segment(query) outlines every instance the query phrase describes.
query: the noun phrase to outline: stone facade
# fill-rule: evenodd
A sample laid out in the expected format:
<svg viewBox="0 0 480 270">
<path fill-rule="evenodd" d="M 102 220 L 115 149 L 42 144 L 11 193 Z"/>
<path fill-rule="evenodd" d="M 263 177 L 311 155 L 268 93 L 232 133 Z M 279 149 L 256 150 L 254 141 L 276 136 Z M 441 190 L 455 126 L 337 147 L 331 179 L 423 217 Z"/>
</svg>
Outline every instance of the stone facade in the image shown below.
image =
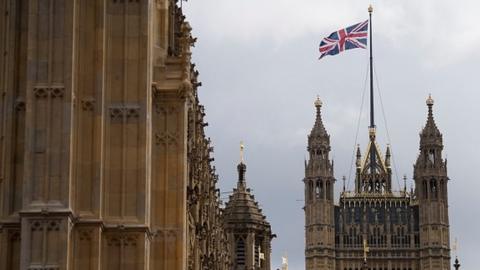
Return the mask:
<svg viewBox="0 0 480 270">
<path fill-rule="evenodd" d="M 433 116 L 433 101 L 430 97 L 427 101 L 428 109 L 427 123 L 420 134 L 420 153 L 414 167 L 415 190 L 408 192 L 405 186 L 401 192 L 392 192 L 391 150 L 388 146 L 384 158 L 376 142 L 374 127 L 369 130 L 370 141 L 364 159 L 358 146 L 357 150 L 355 188 L 353 192 L 345 191 L 345 182 L 338 205 L 333 201 L 334 189 L 333 162 L 329 159 L 330 145 L 330 138 L 323 124 L 320 111 L 322 104 L 318 99 L 315 104 L 317 111 L 315 124 L 308 138 L 309 159 L 305 166 L 305 222 L 306 246 L 305 253 L 307 270 L 358 270 L 362 269 L 385 270 L 427 270 L 450 269 L 450 254 L 447 187 L 448 178 L 446 161 L 442 156 L 443 143 L 442 136 L 435 123 Z"/>
<path fill-rule="evenodd" d="M 195 43 L 190 27 L 175 0 L 5 0 L 0 3 L 0 269 L 45 270 L 78 269 L 129 269 L 230 269 L 229 245 L 224 231 L 215 171 L 211 163 L 212 146 L 205 134 L 204 108 L 200 105 L 197 94 L 198 73 L 191 61 L 190 47 Z"/>
</svg>

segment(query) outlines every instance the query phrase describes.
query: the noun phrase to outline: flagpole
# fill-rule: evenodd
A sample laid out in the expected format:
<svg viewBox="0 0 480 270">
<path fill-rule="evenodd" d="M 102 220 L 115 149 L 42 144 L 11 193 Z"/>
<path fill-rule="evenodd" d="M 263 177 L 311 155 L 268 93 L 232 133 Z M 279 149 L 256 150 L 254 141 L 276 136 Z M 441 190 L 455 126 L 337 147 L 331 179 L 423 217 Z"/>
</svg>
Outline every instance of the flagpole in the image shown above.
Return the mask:
<svg viewBox="0 0 480 270">
<path fill-rule="evenodd" d="M 373 55 L 372 44 L 372 15 L 373 9 L 371 5 L 370 5 L 368 9 L 369 15 L 369 41 L 370 47 L 369 45 L 370 53 L 370 59 L 369 57 L 370 63 L 370 128 L 374 128 L 375 127 L 374 118 L 374 106 L 373 85 L 373 58 L 372 53 Z"/>
<path fill-rule="evenodd" d="M 369 42 L 370 58 L 369 56 L 370 64 L 370 124 L 369 131 L 370 139 L 373 144 L 375 139 L 375 133 L 374 110 L 374 103 L 373 72 L 373 61 L 372 38 L 372 17 L 373 7 L 370 5 L 368 9 L 369 15 Z M 370 151 L 370 167 L 371 173 L 374 173 L 375 165 L 375 147 L 371 144 Z"/>
</svg>

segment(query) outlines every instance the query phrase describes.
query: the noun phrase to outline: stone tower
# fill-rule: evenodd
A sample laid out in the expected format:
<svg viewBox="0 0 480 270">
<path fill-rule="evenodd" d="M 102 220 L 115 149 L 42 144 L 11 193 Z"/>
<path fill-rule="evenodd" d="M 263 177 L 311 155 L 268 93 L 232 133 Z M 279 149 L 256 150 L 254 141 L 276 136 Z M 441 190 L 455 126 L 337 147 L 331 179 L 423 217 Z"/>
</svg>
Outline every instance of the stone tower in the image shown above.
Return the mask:
<svg viewBox="0 0 480 270">
<path fill-rule="evenodd" d="M 168 269 L 225 269 L 228 264 L 227 248 L 220 219 L 219 194 L 216 189 L 217 177 L 210 163 L 212 148 L 203 131 L 205 113 L 197 98 L 198 74 L 191 61 L 190 47 L 196 42 L 176 0 L 2 0 L 0 6 L 0 269 L 17 270 L 117 269 L 121 270 Z"/>
<path fill-rule="evenodd" d="M 446 269 L 450 269 L 449 229 L 448 208 L 448 192 L 447 184 L 449 179 L 447 175 L 447 162 L 442 156 L 443 145 L 442 136 L 434 121 L 433 112 L 434 101 L 430 96 L 427 100 L 428 112 L 427 122 L 420 135 L 420 153 L 414 167 L 414 177 L 416 185 L 416 192 L 419 208 L 420 244 L 420 266 L 423 270 Z"/>
<path fill-rule="evenodd" d="M 308 145 L 309 159 L 305 166 L 305 176 L 304 180 L 305 188 L 305 205 L 304 209 L 305 213 L 306 255 L 306 269 L 312 270 L 329 269 L 334 269 L 335 265 L 335 248 L 334 197 L 333 192 L 334 188 L 333 163 L 329 158 L 330 148 L 330 137 L 327 133 L 322 121 L 321 112 L 322 103 L 319 98 L 315 101 L 316 113 L 316 118 L 315 123 L 308 138 Z"/>
<path fill-rule="evenodd" d="M 225 206 L 224 215 L 224 225 L 230 247 L 233 264 L 232 270 L 270 270 L 271 240 L 276 236 L 272 233 L 270 225 L 263 214 L 249 188 L 247 189 L 245 175 L 247 169 L 242 157 L 242 161 L 237 165 L 238 173 L 238 178 L 237 187 L 233 192 Z"/>
</svg>

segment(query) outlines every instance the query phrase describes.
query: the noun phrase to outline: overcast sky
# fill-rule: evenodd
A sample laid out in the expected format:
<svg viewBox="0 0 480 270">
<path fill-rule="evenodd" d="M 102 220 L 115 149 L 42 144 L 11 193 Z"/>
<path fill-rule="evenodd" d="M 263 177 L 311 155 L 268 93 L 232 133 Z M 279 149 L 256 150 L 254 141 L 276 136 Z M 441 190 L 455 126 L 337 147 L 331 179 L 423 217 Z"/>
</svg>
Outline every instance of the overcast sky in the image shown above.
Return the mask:
<svg viewBox="0 0 480 270">
<path fill-rule="evenodd" d="M 282 254 L 288 254 L 290 270 L 303 270 L 304 266 L 303 164 L 306 153 L 307 135 L 313 126 L 315 113 L 313 102 L 318 94 L 323 102 L 322 113 L 325 125 L 331 137 L 332 150 L 331 155 L 335 162 L 335 176 L 339 181 L 344 174 L 349 178 L 357 124 L 365 82 L 368 58 L 367 50 L 357 49 L 318 60 L 318 45 L 321 39 L 336 30 L 368 19 L 367 5 L 373 3 L 374 59 L 378 80 L 376 102 L 378 140 L 384 152 L 387 141 L 392 144 L 397 175 L 393 181 L 395 189 L 405 173 L 410 185 L 419 143 L 419 133 L 426 120 L 427 108 L 424 101 L 430 92 L 435 100 L 434 113 L 436 122 L 444 136 L 444 156 L 448 157 L 450 220 L 452 241 L 457 236 L 459 243 L 459 257 L 463 269 L 477 269 L 480 235 L 480 181 L 478 169 L 480 164 L 479 120 L 480 34 L 478 27 L 478 16 L 480 5 L 479 1 L 399 0 L 366 1 L 322 0 L 192 0 L 183 4 L 188 19 L 198 40 L 192 56 L 198 68 L 203 86 L 200 90 L 200 99 L 205 106 L 209 125 L 207 132 L 215 147 L 215 161 L 222 191 L 231 191 L 237 180 L 236 165 L 239 160 L 239 143 L 242 139 L 246 144 L 247 183 L 252 189 L 278 237 L 273 240 L 272 268 L 280 267 Z M 364 104 L 358 140 L 364 152 L 368 136 L 368 103 Z M 385 115 L 382 111 L 378 91 L 382 95 Z M 334 185 L 337 192 L 342 188 L 341 180 Z M 390 141 L 387 137 L 384 115 L 389 129 Z M 350 177 L 348 189 L 352 189 L 354 179 Z"/>
</svg>

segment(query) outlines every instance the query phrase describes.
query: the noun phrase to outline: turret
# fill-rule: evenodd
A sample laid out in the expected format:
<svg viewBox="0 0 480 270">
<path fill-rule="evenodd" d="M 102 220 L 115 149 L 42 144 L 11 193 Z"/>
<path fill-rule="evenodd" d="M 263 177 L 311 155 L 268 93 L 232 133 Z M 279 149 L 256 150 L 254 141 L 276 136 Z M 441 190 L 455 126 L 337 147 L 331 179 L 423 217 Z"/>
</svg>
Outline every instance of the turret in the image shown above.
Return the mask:
<svg viewBox="0 0 480 270">
<path fill-rule="evenodd" d="M 225 229 L 230 246 L 231 254 L 233 261 L 232 270 L 270 270 L 271 241 L 276 236 L 272 233 L 270 225 L 251 192 L 246 183 L 246 165 L 243 158 L 243 142 L 240 147 L 240 161 L 237 166 L 238 176 L 237 187 L 233 192 L 225 206 L 224 213 L 224 223 Z"/>
<path fill-rule="evenodd" d="M 420 152 L 414 167 L 414 176 L 417 188 L 417 198 L 421 201 L 442 201 L 446 205 L 448 200 L 446 186 L 448 179 L 447 174 L 446 161 L 442 158 L 443 144 L 443 140 L 442 135 L 437 126 L 434 120 L 433 113 L 433 109 L 434 101 L 430 95 L 427 100 L 428 112 L 427 121 L 425 126 L 420 134 L 420 144 L 419 148 Z"/>
<path fill-rule="evenodd" d="M 314 125 L 308 137 L 308 145 L 309 159 L 306 165 L 305 176 L 304 180 L 305 186 L 305 201 L 306 257 L 306 269 L 333 269 L 334 261 L 334 210 L 333 193 L 335 180 L 333 176 L 333 163 L 329 158 L 330 148 L 330 137 L 327 132 L 323 123 L 321 112 L 322 103 L 318 97 L 314 104 L 316 109 L 316 117 Z M 321 262 L 322 267 L 315 266 L 315 262 Z"/>
<path fill-rule="evenodd" d="M 420 144 L 419 148 L 420 152 L 414 167 L 414 178 L 416 185 L 416 196 L 419 205 L 420 247 L 422 251 L 421 260 L 422 269 L 432 270 L 437 269 L 450 269 L 449 236 L 448 204 L 447 187 L 448 178 L 447 174 L 446 161 L 442 158 L 443 144 L 443 138 L 434 120 L 433 111 L 434 100 L 429 96 L 426 102 L 428 108 L 428 112 L 426 124 L 420 134 Z"/>
</svg>

